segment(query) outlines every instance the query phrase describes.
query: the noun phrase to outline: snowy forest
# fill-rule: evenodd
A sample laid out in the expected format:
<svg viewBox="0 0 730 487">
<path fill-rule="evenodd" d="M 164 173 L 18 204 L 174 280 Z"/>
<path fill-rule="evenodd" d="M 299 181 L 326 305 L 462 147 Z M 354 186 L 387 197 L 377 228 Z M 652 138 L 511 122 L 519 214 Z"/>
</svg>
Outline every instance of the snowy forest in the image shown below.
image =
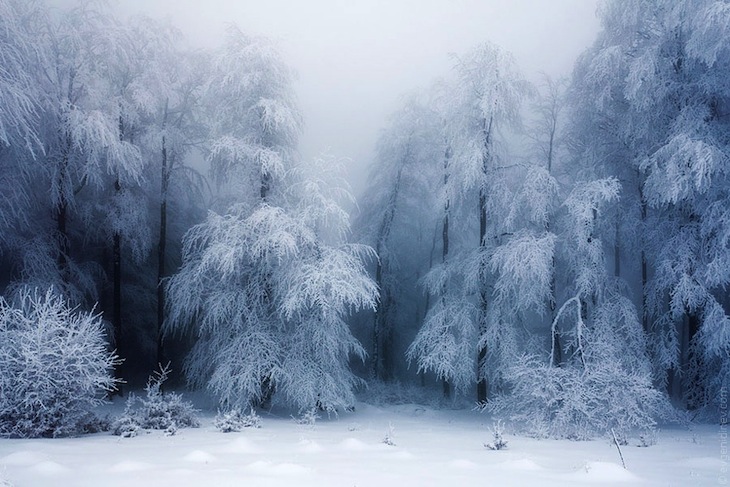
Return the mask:
<svg viewBox="0 0 730 487">
<path fill-rule="evenodd" d="M 577 60 L 570 78 L 530 83 L 511 53 L 489 41 L 450 56 L 451 69 L 406 96 L 383 124 L 365 190 L 354 196 L 342 169 L 348 160 L 326 154 L 308 161 L 299 154 L 299 139 L 306 120 L 297 103 L 293 73 L 273 41 L 230 25 L 217 49 L 193 49 L 173 24 L 143 17 L 121 20 L 96 3 L 54 10 L 40 0 L 0 0 L 0 437 L 67 436 L 89 431 L 90 415 L 104 400 L 147 384 L 148 396 L 159 401 L 170 369 L 182 388 L 203 391 L 224 412 L 252 420 L 258 410 L 281 406 L 297 416 L 351 412 L 359 394 L 380 390 L 424 391 L 445 408 L 459 401 L 505 419 L 530 436 L 585 440 L 611 432 L 615 437 L 685 418 L 726 422 L 730 359 L 730 4 L 725 0 L 609 0 L 600 4 L 601 33 Z M 187 412 L 178 395 L 168 399 Z"/>
</svg>

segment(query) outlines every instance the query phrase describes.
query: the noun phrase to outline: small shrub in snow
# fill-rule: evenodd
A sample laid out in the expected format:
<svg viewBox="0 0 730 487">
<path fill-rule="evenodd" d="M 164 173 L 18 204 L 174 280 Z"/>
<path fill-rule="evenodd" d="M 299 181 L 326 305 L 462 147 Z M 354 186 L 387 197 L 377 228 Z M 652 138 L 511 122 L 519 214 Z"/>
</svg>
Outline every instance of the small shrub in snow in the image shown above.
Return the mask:
<svg viewBox="0 0 730 487">
<path fill-rule="evenodd" d="M 494 423 L 492 431 L 493 441 L 490 443 L 485 443 L 484 446 L 491 450 L 502 450 L 507 448 L 508 442 L 504 440 L 503 435 L 504 426 L 501 420 L 498 420 Z"/>
<path fill-rule="evenodd" d="M 128 437 L 136 436 L 140 429 L 153 429 L 171 431 L 187 427 L 199 427 L 200 423 L 196 416 L 197 412 L 189 401 L 183 401 L 181 395 L 172 392 L 163 393 L 161 389 L 162 384 L 167 380 L 170 371 L 169 366 L 161 367 L 159 372 L 150 377 L 145 388 L 146 397 L 142 399 L 130 393 L 124 413 L 112 424 L 112 434 Z"/>
<path fill-rule="evenodd" d="M 15 305 L 0 297 L 0 437 L 57 437 L 82 433 L 94 423 L 92 410 L 104 401 L 104 393 L 115 389 L 115 381 L 111 374 L 113 367 L 119 363 L 117 356 L 108 351 L 100 316 L 70 307 L 66 301 L 51 290 L 42 295 L 36 290 L 20 289 Z"/>
<path fill-rule="evenodd" d="M 89 413 L 80 421 L 80 433 L 85 434 L 90 434 L 110 431 L 112 422 L 109 416 L 100 417 L 94 413 Z"/>
<path fill-rule="evenodd" d="M 253 409 L 247 414 L 243 414 L 239 409 L 232 409 L 223 413 L 219 412 L 214 419 L 213 425 L 219 430 L 224 433 L 234 432 L 238 432 L 246 428 L 261 428 L 261 420 L 260 418 Z"/>
<path fill-rule="evenodd" d="M 132 410 L 133 403 L 132 398 L 134 397 L 130 394 L 124 413 L 116 420 L 113 422 L 111 430 L 112 434 L 126 438 L 128 438 L 137 436 L 142 429 L 139 425 Z"/>
<path fill-rule="evenodd" d="M 657 438 L 657 433 L 656 429 L 648 429 L 640 434 L 638 440 L 637 447 L 649 447 L 657 444 L 658 439 Z"/>
<path fill-rule="evenodd" d="M 384 438 L 382 442 L 387 445 L 391 446 L 395 446 L 394 437 L 394 428 L 392 424 L 393 423 L 389 423 L 389 426 Z"/>
<path fill-rule="evenodd" d="M 300 425 L 310 426 L 313 427 L 318 419 L 322 418 L 318 413 L 317 408 L 311 408 L 300 414 L 299 418 L 294 418 L 296 423 Z"/>
<path fill-rule="evenodd" d="M 619 431 L 617 432 L 612 432 L 612 441 L 619 444 L 621 446 L 626 446 L 630 443 L 628 437 L 624 431 Z"/>
</svg>

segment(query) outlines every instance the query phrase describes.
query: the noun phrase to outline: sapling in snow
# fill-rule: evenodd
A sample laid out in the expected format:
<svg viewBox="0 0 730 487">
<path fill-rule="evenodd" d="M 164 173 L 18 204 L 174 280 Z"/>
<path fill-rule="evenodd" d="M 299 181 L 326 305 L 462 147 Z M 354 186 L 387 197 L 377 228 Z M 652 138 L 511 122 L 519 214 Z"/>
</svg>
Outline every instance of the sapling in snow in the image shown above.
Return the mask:
<svg viewBox="0 0 730 487">
<path fill-rule="evenodd" d="M 305 426 L 314 427 L 316 423 L 321 417 L 318 412 L 316 408 L 311 408 L 304 411 L 297 417 L 292 417 L 297 424 Z"/>
<path fill-rule="evenodd" d="M 394 428 L 392 422 L 389 422 L 388 428 L 382 442 L 383 443 L 389 446 L 396 446 L 394 439 Z"/>
<path fill-rule="evenodd" d="M 238 432 L 246 428 L 261 428 L 261 419 L 253 408 L 247 414 L 238 409 L 232 409 L 224 412 L 219 411 L 214 419 L 213 424 L 217 429 L 224 433 L 234 432 Z"/>
<path fill-rule="evenodd" d="M 658 438 L 657 430 L 654 428 L 649 428 L 639 434 L 638 439 L 637 447 L 649 447 L 657 444 Z"/>
<path fill-rule="evenodd" d="M 173 392 L 162 392 L 162 385 L 168 378 L 170 369 L 168 364 L 149 377 L 145 390 L 146 397 L 142 398 L 130 394 L 124 413 L 112 425 L 113 434 L 126 437 L 135 436 L 140 429 L 150 429 L 165 430 L 167 435 L 174 435 L 178 428 L 193 427 L 199 427 L 200 423 L 196 416 L 197 412 L 191 403 L 183 400 L 181 395 Z"/>
<path fill-rule="evenodd" d="M 507 448 L 508 442 L 504 440 L 503 435 L 504 425 L 501 419 L 494 421 L 492 431 L 492 435 L 493 439 L 491 443 L 484 443 L 485 447 L 490 450 L 502 450 Z"/>
</svg>

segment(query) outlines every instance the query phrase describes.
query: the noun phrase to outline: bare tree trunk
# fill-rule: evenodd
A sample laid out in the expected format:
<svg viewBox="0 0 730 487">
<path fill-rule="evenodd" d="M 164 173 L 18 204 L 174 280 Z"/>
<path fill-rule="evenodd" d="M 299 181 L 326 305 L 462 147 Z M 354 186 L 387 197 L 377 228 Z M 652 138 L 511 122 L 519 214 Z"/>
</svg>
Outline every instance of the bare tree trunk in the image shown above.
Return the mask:
<svg viewBox="0 0 730 487">
<path fill-rule="evenodd" d="M 701 322 L 696 312 L 687 311 L 687 331 L 686 352 L 687 360 L 685 366 L 684 375 L 685 379 L 684 394 L 687 400 L 687 410 L 694 410 L 702 407 L 704 400 L 704 392 L 702 382 L 701 371 L 704 369 L 702 355 L 693 345 L 699 332 Z"/>
<path fill-rule="evenodd" d="M 551 91 L 552 99 L 550 123 L 549 142 L 547 158 L 547 169 L 549 174 L 552 175 L 553 159 L 555 139 L 555 135 L 557 130 L 557 120 L 559 108 L 557 94 Z M 551 263 L 551 267 L 550 288 L 551 296 L 549 304 L 550 314 L 550 324 L 554 323 L 556 315 L 556 280 L 555 259 L 554 254 Z M 559 366 L 562 362 L 562 350 L 559 330 L 556 325 L 552 334 L 551 332 L 551 348 L 553 351 L 553 366 Z M 545 230 L 550 231 L 551 223 L 548 219 Z M 551 84 L 551 90 L 553 85 Z"/>
<path fill-rule="evenodd" d="M 376 286 L 380 291 L 379 302 L 374 314 L 373 321 L 372 348 L 372 374 L 375 379 L 382 380 L 382 360 L 380 355 L 381 351 L 380 342 L 381 344 L 381 336 L 380 336 L 382 324 L 381 324 L 383 312 L 382 308 L 383 300 L 382 277 L 382 264 L 380 258 L 379 252 L 376 250 L 378 257 L 376 264 Z"/>
<path fill-rule="evenodd" d="M 438 236 L 438 226 L 436 226 L 432 240 L 432 244 L 431 249 L 429 255 L 429 270 L 433 268 L 434 255 L 436 247 Z M 425 299 L 424 314 L 424 320 L 430 306 L 430 293 L 426 293 Z"/>
<path fill-rule="evenodd" d="M 268 174 L 264 174 L 261 179 L 260 198 L 265 201 L 270 190 L 271 176 Z"/>
<path fill-rule="evenodd" d="M 65 294 L 67 291 L 66 287 L 70 284 L 70 279 L 68 262 L 69 246 L 69 242 L 67 226 L 68 222 L 68 203 L 66 191 L 68 172 L 68 168 L 71 146 L 72 145 L 70 134 L 66 133 L 62 140 L 64 146 L 59 175 L 60 200 L 57 204 L 55 210 L 58 250 L 57 263 L 59 272 L 64 289 L 58 290 Z"/>
<path fill-rule="evenodd" d="M 157 333 L 156 364 L 162 364 L 165 362 L 164 358 L 162 328 L 165 317 L 165 295 L 163 281 L 165 277 L 166 243 L 167 217 L 167 197 L 169 181 L 169 176 L 167 156 L 166 138 L 162 136 L 161 184 L 160 221 L 160 227 L 158 247 L 158 264 L 157 287 Z"/>
<path fill-rule="evenodd" d="M 118 231 L 113 234 L 113 306 L 112 319 L 116 345 L 118 350 L 122 348 L 122 329 L 121 306 L 121 237 Z M 121 188 L 118 177 L 115 182 L 115 189 L 118 194 Z"/>
<path fill-rule="evenodd" d="M 56 207 L 55 212 L 56 214 L 58 251 L 57 263 L 63 284 L 68 286 L 68 252 L 69 250 L 67 228 L 67 205 L 65 200 L 62 196 L 62 200 Z M 64 292 L 66 290 L 58 290 Z"/>
<path fill-rule="evenodd" d="M 562 355 L 562 348 L 560 336 L 560 331 L 555 320 L 556 318 L 556 275 L 555 256 L 553 255 L 551 262 L 551 266 L 550 289 L 551 295 L 549 303 L 551 329 L 551 340 L 552 360 L 551 364 L 554 366 L 560 366 L 563 360 Z M 550 231 L 550 221 L 547 225 L 547 230 Z"/>
<path fill-rule="evenodd" d="M 488 348 L 486 342 L 483 346 L 478 348 L 477 369 L 477 403 L 485 403 L 488 399 L 488 385 L 485 371 L 486 367 Z M 487 199 L 486 188 L 481 188 L 479 196 L 479 217 L 480 223 L 479 240 L 479 246 L 482 251 L 486 247 L 487 239 Z M 479 340 L 484 337 L 487 331 L 487 325 L 488 291 L 486 282 L 480 282 L 479 297 Z M 491 157 L 491 136 L 493 124 L 493 116 L 487 122 L 486 118 L 483 122 L 484 142 L 484 154 L 482 163 L 483 165 L 482 169 L 485 180 L 488 174 L 488 167 Z M 485 281 L 486 269 L 480 269 L 480 279 Z"/>
<path fill-rule="evenodd" d="M 445 212 L 443 221 L 442 234 L 442 243 L 443 247 L 442 256 L 442 263 L 445 263 L 447 259 L 449 248 L 449 204 L 448 199 L 445 205 Z M 451 397 L 451 388 L 449 383 L 447 379 L 443 379 L 443 395 L 446 399 Z M 445 299 L 442 293 L 441 300 Z"/>
<path fill-rule="evenodd" d="M 649 333 L 649 325 L 648 320 L 649 316 L 649 312 L 647 308 L 647 290 L 648 274 L 646 252 L 645 247 L 646 237 L 645 239 L 647 212 L 647 204 L 640 181 L 639 184 L 639 192 L 641 215 L 641 260 L 641 281 L 642 303 L 642 325 L 645 333 Z"/>
<path fill-rule="evenodd" d="M 617 214 L 615 223 L 614 250 L 614 277 L 621 277 L 621 259 L 620 254 L 621 250 L 620 243 L 620 215 L 617 209 Z"/>
<path fill-rule="evenodd" d="M 556 137 L 559 119 L 562 108 L 560 89 L 561 84 L 546 76 L 545 79 L 548 90 L 548 96 L 549 106 L 544 115 L 548 125 L 548 145 L 546 161 L 548 173 L 552 176 L 552 172 L 556 143 Z M 553 256 L 551 263 L 550 289 L 551 297 L 549 302 L 550 316 L 550 321 L 552 329 L 551 337 L 552 361 L 552 366 L 559 366 L 562 362 L 562 350 L 560 336 L 560 332 L 557 324 L 553 327 L 556 316 L 556 280 L 555 257 Z M 545 229 L 549 232 L 551 228 L 551 223 L 548 219 Z"/>
<path fill-rule="evenodd" d="M 445 263 L 448 257 L 449 249 L 449 224 L 450 202 L 447 196 L 444 208 L 444 215 L 442 227 L 442 263 Z M 447 187 L 449 176 L 448 171 L 451 152 L 450 147 L 447 147 L 444 160 L 444 187 Z M 442 384 L 443 388 L 443 395 L 446 399 L 451 397 L 451 388 L 447 379 L 444 379 Z M 446 290 L 442 288 L 442 294 L 441 299 L 444 300 Z"/>
<path fill-rule="evenodd" d="M 114 333 L 114 337 L 117 351 L 123 350 L 124 346 L 123 342 L 122 317 L 122 282 L 121 251 L 121 235 L 119 231 L 115 231 L 113 235 L 112 264 L 113 268 L 112 273 L 113 284 L 112 307 L 112 320 Z M 120 142 L 125 139 L 125 126 L 123 118 L 120 116 L 118 121 L 119 135 Z M 121 189 L 121 183 L 118 172 L 114 182 L 115 195 L 119 196 Z"/>
<path fill-rule="evenodd" d="M 376 252 L 378 256 L 376 271 L 376 284 L 381 293 L 379 305 L 375 311 L 373 327 L 373 341 L 372 346 L 373 374 L 376 379 L 386 380 L 391 376 L 392 358 L 391 344 L 392 338 L 392 330 L 388 318 L 388 314 L 393 301 L 390 291 L 385 283 L 383 273 L 383 262 L 385 257 L 383 251 L 390 234 L 396 211 L 397 198 L 400 191 L 403 167 L 410 152 L 406 152 L 399 168 L 378 233 L 376 247 Z"/>
<path fill-rule="evenodd" d="M 483 372 L 486 365 L 487 355 L 488 350 L 486 344 L 478 350 L 478 358 L 477 363 L 478 368 L 477 399 L 477 403 L 485 403 L 488 398 L 488 386 L 486 376 Z M 482 284 L 479 291 L 479 307 L 480 311 L 479 322 L 479 328 L 480 336 L 484 336 L 486 332 L 486 320 L 488 301 L 488 297 L 486 287 Z M 487 221 L 486 196 L 483 189 L 479 197 L 480 225 L 480 248 L 485 245 Z M 480 273 L 485 271 L 483 269 Z"/>
<path fill-rule="evenodd" d="M 554 331 L 551 335 L 553 355 L 553 359 L 552 366 L 559 366 L 562 362 L 562 348 L 559 329 L 558 329 L 556 324 Z M 550 287 L 552 296 L 549 303 L 550 315 L 550 322 L 554 323 L 556 316 L 556 286 L 555 263 L 555 258 L 553 257 L 552 262 Z"/>
</svg>

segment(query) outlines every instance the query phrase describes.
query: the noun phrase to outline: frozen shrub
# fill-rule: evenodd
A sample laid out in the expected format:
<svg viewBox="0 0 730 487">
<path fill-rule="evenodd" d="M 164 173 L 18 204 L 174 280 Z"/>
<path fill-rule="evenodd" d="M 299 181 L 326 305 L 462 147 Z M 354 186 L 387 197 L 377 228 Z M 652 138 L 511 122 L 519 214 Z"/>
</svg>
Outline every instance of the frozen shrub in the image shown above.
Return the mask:
<svg viewBox="0 0 730 487">
<path fill-rule="evenodd" d="M 112 423 L 111 427 L 111 431 L 113 435 L 121 436 L 127 438 L 137 436 L 141 429 L 136 418 L 133 410 L 135 401 L 135 396 L 130 393 L 123 414 Z"/>
<path fill-rule="evenodd" d="M 247 414 L 243 414 L 239 409 L 232 409 L 223 413 L 219 412 L 214 419 L 213 425 L 219 430 L 224 433 L 234 432 L 238 432 L 245 428 L 261 428 L 261 420 L 260 418 L 253 409 Z"/>
<path fill-rule="evenodd" d="M 44 294 L 26 288 L 18 291 L 16 300 L 12 304 L 0 297 L 0 437 L 56 437 L 82 433 L 93 421 L 92 409 L 102 403 L 105 392 L 115 389 L 115 381 L 110 372 L 119 362 L 117 356 L 108 351 L 100 316 L 73 308 L 51 289 Z"/>
<path fill-rule="evenodd" d="M 107 416 L 101 417 L 93 413 L 90 413 L 80 420 L 80 429 L 79 433 L 86 434 L 90 434 L 110 431 L 111 427 L 111 420 L 108 414 Z"/>
<path fill-rule="evenodd" d="M 138 424 L 132 418 L 127 416 L 124 416 L 114 423 L 112 430 L 112 434 L 125 438 L 129 438 L 137 436 L 141 430 Z"/>
<path fill-rule="evenodd" d="M 508 413 L 510 420 L 528 433 L 535 435 L 582 440 L 606 434 L 613 428 L 623 437 L 634 429 L 646 429 L 654 427 L 657 417 L 662 416 L 665 407 L 665 399 L 652 385 L 650 376 L 639 371 L 631 371 L 619 366 L 616 362 L 593 363 L 587 368 L 571 366 L 555 367 L 545 363 L 534 357 L 525 357 L 508 371 L 513 387 L 510 393 L 495 398 L 486 408 L 492 411 Z"/>
<path fill-rule="evenodd" d="M 299 417 L 294 419 L 297 424 L 307 426 L 314 427 L 315 423 L 321 417 L 318 413 L 316 408 L 311 408 L 301 413 Z"/>
<path fill-rule="evenodd" d="M 484 446 L 491 450 L 499 450 L 506 449 L 508 444 L 507 441 L 504 440 L 503 435 L 504 426 L 501 420 L 497 420 L 493 426 L 492 433 L 493 439 L 492 443 L 485 443 Z"/>
<path fill-rule="evenodd" d="M 646 430 L 639 434 L 638 442 L 637 447 L 649 447 L 654 445 L 658 442 L 657 435 L 657 430 L 653 428 Z"/>
<path fill-rule="evenodd" d="M 581 440 L 607 435 L 613 430 L 618 437 L 626 439 L 634 430 L 646 430 L 654 427 L 658 418 L 670 419 L 672 415 L 669 401 L 654 385 L 646 347 L 647 340 L 633 302 L 607 288 L 600 303 L 594 304 L 578 295 L 566 301 L 559 311 L 553 324 L 553 330 L 557 326 L 562 312 L 569 309 L 570 318 L 561 321 L 563 342 L 561 355 L 565 358 L 555 365 L 553 348 L 549 358 L 532 355 L 517 358 L 504 373 L 512 389 L 486 407 L 494 411 L 507 413 L 514 424 L 532 434 Z"/>
<path fill-rule="evenodd" d="M 193 427 L 199 427 L 200 423 L 196 416 L 197 412 L 191 403 L 183 400 L 181 395 L 171 392 L 163 393 L 161 387 L 168 377 L 170 372 L 169 365 L 161 368 L 150 377 L 145 388 L 146 398 L 141 398 L 130 394 L 124 413 L 112 424 L 112 433 L 126 437 L 135 436 L 140 429 L 150 429 L 165 430 L 172 435 L 178 428 Z"/>
<path fill-rule="evenodd" d="M 394 441 L 394 428 L 391 422 L 389 425 L 384 438 L 381 442 L 389 446 L 396 446 L 395 442 Z"/>
</svg>

